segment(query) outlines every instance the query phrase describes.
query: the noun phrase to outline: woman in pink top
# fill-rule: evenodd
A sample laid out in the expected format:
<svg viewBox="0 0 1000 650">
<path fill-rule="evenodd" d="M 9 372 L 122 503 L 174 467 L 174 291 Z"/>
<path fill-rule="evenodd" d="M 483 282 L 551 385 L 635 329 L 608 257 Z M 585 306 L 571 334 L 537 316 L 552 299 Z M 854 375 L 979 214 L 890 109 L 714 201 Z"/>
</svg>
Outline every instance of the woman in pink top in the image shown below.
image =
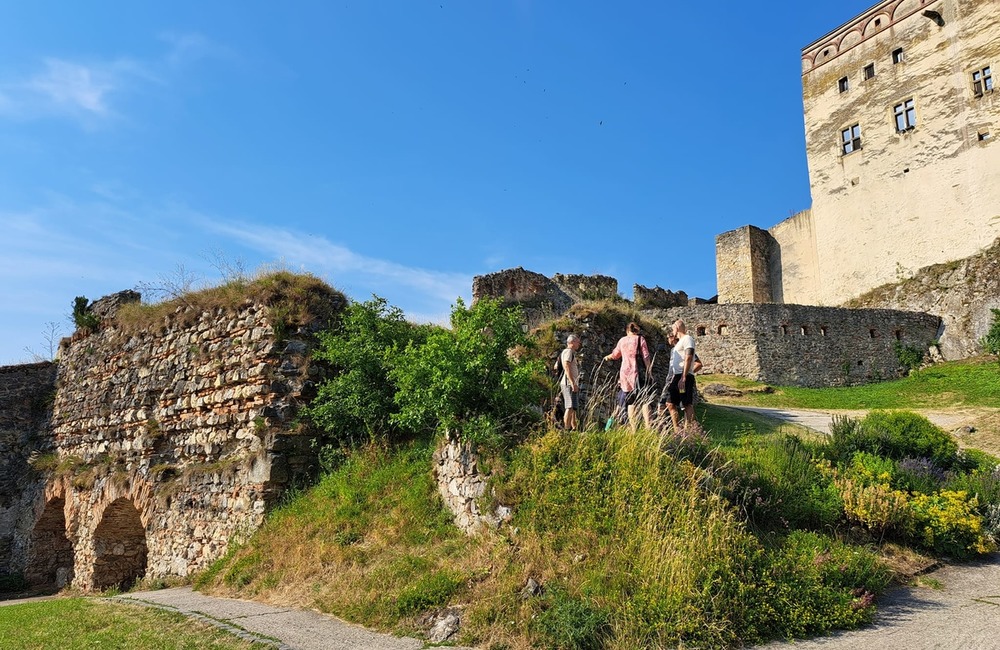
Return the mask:
<svg viewBox="0 0 1000 650">
<path fill-rule="evenodd" d="M 638 375 L 637 358 L 640 354 L 646 370 L 646 377 L 651 378 L 651 359 L 646 341 L 641 335 L 639 326 L 634 322 L 630 322 L 626 329 L 626 335 L 620 339 L 612 353 L 604 357 L 605 361 L 621 359 L 622 362 L 619 375 L 620 389 L 618 395 L 619 412 L 627 411 L 630 426 L 635 431 L 637 424 L 636 406 L 641 406 L 643 418 L 647 428 L 651 428 L 651 415 L 650 400 L 643 396 L 648 392 L 648 387 L 638 386 Z"/>
</svg>

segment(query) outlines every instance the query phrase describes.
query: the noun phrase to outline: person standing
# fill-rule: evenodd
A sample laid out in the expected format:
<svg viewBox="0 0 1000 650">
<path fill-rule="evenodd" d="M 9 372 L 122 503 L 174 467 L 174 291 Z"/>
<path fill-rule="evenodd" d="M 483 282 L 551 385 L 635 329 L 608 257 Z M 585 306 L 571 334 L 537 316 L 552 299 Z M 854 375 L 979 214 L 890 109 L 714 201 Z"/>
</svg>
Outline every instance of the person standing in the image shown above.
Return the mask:
<svg viewBox="0 0 1000 650">
<path fill-rule="evenodd" d="M 680 431 L 680 405 L 684 405 L 685 428 L 692 431 L 696 425 L 695 415 L 693 405 L 693 398 L 696 388 L 695 378 L 693 372 L 695 361 L 695 339 L 687 333 L 686 325 L 683 320 L 679 319 L 672 325 L 672 334 L 677 338 L 677 342 L 672 349 L 671 353 L 670 372 L 673 376 L 668 388 L 669 396 L 668 405 L 675 433 Z"/>
<path fill-rule="evenodd" d="M 570 334 L 567 338 L 566 348 L 560 354 L 560 362 L 562 369 L 562 376 L 560 381 L 564 405 L 564 413 L 563 422 L 566 430 L 575 430 L 578 422 L 577 413 L 579 406 L 579 366 L 576 354 L 582 344 L 580 337 L 575 334 Z"/>
<path fill-rule="evenodd" d="M 670 390 L 673 379 L 675 375 L 672 363 L 668 363 L 668 371 L 659 400 L 658 409 L 658 416 L 662 419 L 667 411 L 667 405 L 669 401 Z M 672 354 L 672 350 L 679 340 L 672 328 L 667 335 L 667 342 Z M 696 352 L 690 374 L 697 374 L 703 366 Z M 697 390 L 695 389 L 692 398 L 692 409 L 697 401 Z"/>
<path fill-rule="evenodd" d="M 647 428 L 652 428 L 650 403 L 648 386 L 643 386 L 639 373 L 639 363 L 643 364 L 647 383 L 651 382 L 651 357 L 645 340 L 641 335 L 639 326 L 634 322 L 630 322 L 626 329 L 626 335 L 620 339 L 612 353 L 604 357 L 605 361 L 621 359 L 621 366 L 619 376 L 618 410 L 627 414 L 630 426 L 634 431 L 637 427 L 637 409 L 641 409 L 643 419 Z"/>
</svg>

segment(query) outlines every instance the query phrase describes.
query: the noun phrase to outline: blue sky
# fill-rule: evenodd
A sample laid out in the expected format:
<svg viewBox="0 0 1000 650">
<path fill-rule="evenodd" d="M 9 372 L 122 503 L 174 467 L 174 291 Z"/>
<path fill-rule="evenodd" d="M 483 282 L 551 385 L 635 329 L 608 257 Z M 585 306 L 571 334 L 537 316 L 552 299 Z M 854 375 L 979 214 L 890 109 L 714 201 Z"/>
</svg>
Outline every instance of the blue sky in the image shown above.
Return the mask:
<svg viewBox="0 0 1000 650">
<path fill-rule="evenodd" d="M 443 321 L 456 297 L 470 297 L 472 276 L 518 266 L 543 273 L 597 273 L 615 276 L 627 298 L 634 282 L 710 297 L 715 293 L 714 237 L 749 222 L 766 228 L 810 205 L 801 112 L 800 49 L 871 6 L 870 0 L 833 3 L 730 3 L 705 11 L 684 3 L 507 0 L 319 2 L 39 2 L 4 3 L 0 18 L 0 366 L 47 355 L 49 322 L 68 335 L 71 301 L 177 278 L 180 269 L 208 284 L 220 279 L 218 260 L 252 269 L 266 263 L 314 273 L 359 301 L 377 292 L 416 320 Z"/>
</svg>

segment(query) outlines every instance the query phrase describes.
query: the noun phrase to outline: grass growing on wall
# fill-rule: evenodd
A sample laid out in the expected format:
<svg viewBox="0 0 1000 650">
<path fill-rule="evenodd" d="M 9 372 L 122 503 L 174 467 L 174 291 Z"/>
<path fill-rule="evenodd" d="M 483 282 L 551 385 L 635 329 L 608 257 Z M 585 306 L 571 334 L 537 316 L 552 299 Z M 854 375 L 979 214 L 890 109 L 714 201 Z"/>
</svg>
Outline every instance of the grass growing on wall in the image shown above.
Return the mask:
<svg viewBox="0 0 1000 650">
<path fill-rule="evenodd" d="M 267 306 L 269 319 L 280 337 L 296 327 L 314 325 L 318 320 L 320 325 L 326 326 L 346 304 L 345 296 L 314 275 L 266 269 L 253 276 L 242 276 L 231 279 L 218 286 L 197 290 L 179 292 L 168 300 L 152 304 L 132 303 L 122 306 L 115 318 L 117 324 L 127 332 L 147 331 L 162 326 L 168 318 L 178 326 L 190 325 L 204 313 L 232 313 L 250 301 Z"/>
</svg>

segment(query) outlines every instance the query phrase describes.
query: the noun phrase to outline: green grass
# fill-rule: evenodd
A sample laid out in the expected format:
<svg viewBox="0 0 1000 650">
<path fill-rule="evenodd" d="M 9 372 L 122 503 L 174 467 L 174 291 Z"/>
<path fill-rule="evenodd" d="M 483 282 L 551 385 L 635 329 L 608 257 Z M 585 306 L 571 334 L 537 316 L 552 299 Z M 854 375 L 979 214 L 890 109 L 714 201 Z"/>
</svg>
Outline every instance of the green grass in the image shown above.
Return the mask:
<svg viewBox="0 0 1000 650">
<path fill-rule="evenodd" d="M 896 409 L 974 407 L 980 406 L 1000 408 L 1000 368 L 992 359 L 982 358 L 957 362 L 946 362 L 913 372 L 908 377 L 898 380 L 853 387 L 833 388 L 818 388 L 780 387 L 772 394 L 748 392 L 741 398 L 712 398 L 719 403 L 737 403 L 757 406 L 823 409 Z M 713 382 L 720 382 L 744 390 L 762 385 L 746 379 L 708 375 L 698 380 L 701 387 Z"/>
<path fill-rule="evenodd" d="M 54 648 L 70 650 L 99 648 L 103 650 L 131 650 L 139 648 L 146 650 L 248 650 L 255 645 L 205 623 L 193 621 L 180 614 L 97 599 L 70 598 L 13 605 L 0 607 L 0 650 L 46 650 Z"/>
</svg>

